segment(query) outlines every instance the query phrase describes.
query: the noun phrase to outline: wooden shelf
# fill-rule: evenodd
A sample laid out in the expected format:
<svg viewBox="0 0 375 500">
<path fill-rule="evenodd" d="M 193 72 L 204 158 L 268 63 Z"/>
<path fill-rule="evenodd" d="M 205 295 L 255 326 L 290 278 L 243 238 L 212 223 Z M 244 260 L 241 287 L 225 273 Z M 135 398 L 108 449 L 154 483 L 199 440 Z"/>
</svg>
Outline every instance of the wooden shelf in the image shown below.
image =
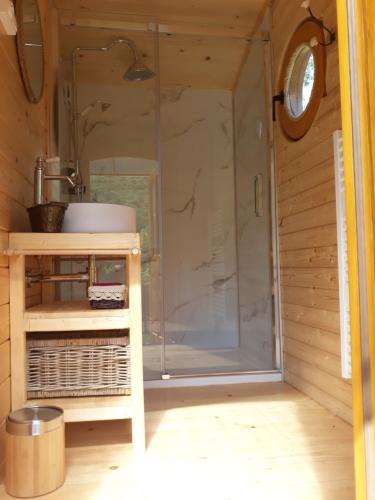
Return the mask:
<svg viewBox="0 0 375 500">
<path fill-rule="evenodd" d="M 103 255 L 124 255 L 133 251 L 139 251 L 140 247 L 140 241 L 138 233 L 9 233 L 9 249 L 7 253 L 10 255 L 86 255 L 92 254 Z"/>
<path fill-rule="evenodd" d="M 144 397 L 143 388 L 142 331 L 141 274 L 141 262 L 139 234 L 123 233 L 48 234 L 44 233 L 10 233 L 8 250 L 4 252 L 9 256 L 11 349 L 11 402 L 13 411 L 26 405 L 39 404 L 53 404 L 64 409 L 66 422 L 98 420 L 131 419 L 133 450 L 134 454 L 141 456 L 145 450 Z M 129 329 L 130 334 L 129 338 L 131 351 L 131 396 L 110 396 L 39 399 L 27 400 L 27 332 L 74 332 L 94 330 L 112 330 Z M 82 301 L 46 303 L 25 309 L 26 269 L 26 255 L 69 255 L 118 255 L 126 260 L 124 281 L 128 284 L 130 309 L 91 310 L 88 300 Z"/>
<path fill-rule="evenodd" d="M 50 331 L 60 331 L 118 329 L 125 329 L 130 327 L 129 314 L 129 309 L 117 309 L 95 310 L 91 309 L 88 301 L 74 301 L 72 302 L 58 302 L 34 306 L 26 310 L 24 314 L 24 325 L 25 331 L 32 332 L 39 331 L 43 332 Z"/>
<path fill-rule="evenodd" d="M 127 419 L 132 417 L 132 405 L 131 396 L 91 396 L 89 397 L 55 398 L 41 399 L 35 399 L 27 400 L 26 406 L 39 405 L 47 405 L 58 406 L 64 410 L 64 422 L 71 422 L 122 419 Z"/>
</svg>

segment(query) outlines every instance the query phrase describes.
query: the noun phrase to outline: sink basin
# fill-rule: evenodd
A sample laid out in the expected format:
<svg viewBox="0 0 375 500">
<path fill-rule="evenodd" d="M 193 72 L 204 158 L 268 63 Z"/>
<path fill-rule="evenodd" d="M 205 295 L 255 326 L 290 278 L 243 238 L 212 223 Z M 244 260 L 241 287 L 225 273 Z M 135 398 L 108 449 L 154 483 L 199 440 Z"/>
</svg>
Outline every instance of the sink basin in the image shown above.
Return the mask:
<svg viewBox="0 0 375 500">
<path fill-rule="evenodd" d="M 120 232 L 125 233 L 136 233 L 136 212 L 134 208 L 116 204 L 94 203 L 70 203 L 65 213 L 62 232 L 69 233 L 116 233 Z"/>
</svg>

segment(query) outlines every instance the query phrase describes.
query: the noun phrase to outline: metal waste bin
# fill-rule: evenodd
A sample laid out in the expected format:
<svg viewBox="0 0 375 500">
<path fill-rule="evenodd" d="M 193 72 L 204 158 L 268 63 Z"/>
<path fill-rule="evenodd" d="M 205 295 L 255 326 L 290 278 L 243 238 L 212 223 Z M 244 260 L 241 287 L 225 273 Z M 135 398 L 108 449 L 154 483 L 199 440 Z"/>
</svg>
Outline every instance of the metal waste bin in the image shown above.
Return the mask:
<svg viewBox="0 0 375 500">
<path fill-rule="evenodd" d="M 8 494 L 18 497 L 33 497 L 42 495 L 55 490 L 63 484 L 65 477 L 65 439 L 63 410 L 57 407 L 49 406 L 31 406 L 12 412 L 8 417 L 6 423 L 6 452 L 5 475 L 5 487 Z"/>
</svg>

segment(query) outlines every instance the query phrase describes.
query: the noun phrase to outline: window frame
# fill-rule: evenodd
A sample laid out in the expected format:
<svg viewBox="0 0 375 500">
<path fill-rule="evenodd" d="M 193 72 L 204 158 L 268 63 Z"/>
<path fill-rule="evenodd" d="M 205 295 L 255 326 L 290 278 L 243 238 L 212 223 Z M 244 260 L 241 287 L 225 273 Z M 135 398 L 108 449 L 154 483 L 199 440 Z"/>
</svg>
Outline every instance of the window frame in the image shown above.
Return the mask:
<svg viewBox="0 0 375 500">
<path fill-rule="evenodd" d="M 307 18 L 297 27 L 290 40 L 285 53 L 282 64 L 279 81 L 280 94 L 284 94 L 284 101 L 281 105 L 278 112 L 281 127 L 286 136 L 290 139 L 296 141 L 304 137 L 311 127 L 314 121 L 322 99 L 326 94 L 326 48 L 323 44 L 325 43 L 324 32 L 322 27 L 317 21 L 312 18 Z M 290 74 L 290 65 L 299 47 L 303 45 L 310 46 L 310 42 L 314 37 L 318 40 L 319 44 L 310 48 L 314 58 L 315 70 L 314 84 L 309 102 L 303 113 L 298 117 L 294 117 L 289 113 L 287 104 L 285 101 L 286 97 L 284 91 L 286 84 L 286 80 Z"/>
</svg>

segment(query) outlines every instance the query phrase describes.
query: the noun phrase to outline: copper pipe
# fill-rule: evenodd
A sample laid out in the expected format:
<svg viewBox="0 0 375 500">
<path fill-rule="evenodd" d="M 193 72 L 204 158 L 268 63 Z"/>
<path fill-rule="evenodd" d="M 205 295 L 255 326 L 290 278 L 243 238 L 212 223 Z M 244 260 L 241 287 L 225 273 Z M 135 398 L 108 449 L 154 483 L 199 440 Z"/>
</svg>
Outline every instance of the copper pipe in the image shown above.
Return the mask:
<svg viewBox="0 0 375 500">
<path fill-rule="evenodd" d="M 88 277 L 89 275 L 88 285 L 91 286 L 97 281 L 97 276 L 96 259 L 95 255 L 89 255 L 88 258 L 88 264 L 89 262 L 88 269 Z"/>
<path fill-rule="evenodd" d="M 31 273 L 26 275 L 28 285 L 29 287 L 33 283 L 40 282 L 44 283 L 61 282 L 73 282 L 71 281 L 80 282 L 89 282 L 89 275 L 86 273 L 59 274 L 54 275 L 54 274 L 49 275 L 37 274 L 33 274 Z"/>
</svg>

